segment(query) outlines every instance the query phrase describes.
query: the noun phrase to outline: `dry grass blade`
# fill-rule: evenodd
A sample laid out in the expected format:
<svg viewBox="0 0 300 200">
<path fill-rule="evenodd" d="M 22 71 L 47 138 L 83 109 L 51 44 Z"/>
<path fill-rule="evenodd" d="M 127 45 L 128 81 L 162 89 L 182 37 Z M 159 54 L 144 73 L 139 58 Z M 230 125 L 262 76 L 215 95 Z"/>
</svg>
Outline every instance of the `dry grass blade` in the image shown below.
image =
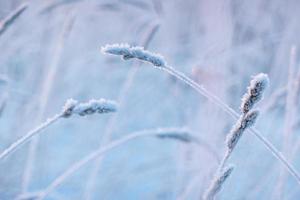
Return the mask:
<svg viewBox="0 0 300 200">
<path fill-rule="evenodd" d="M 232 167 L 234 166 L 229 166 L 231 167 L 228 167 L 219 172 L 214 178 L 214 179 L 208 190 L 205 194 L 203 198 L 205 200 L 214 200 L 217 194 L 221 189 L 223 185 L 228 178 L 231 174 L 234 168 Z"/>
<path fill-rule="evenodd" d="M 67 118 L 71 116 L 72 115 L 77 114 L 81 116 L 90 115 L 96 113 L 101 113 L 115 112 L 116 110 L 116 103 L 112 101 L 109 101 L 102 99 L 98 100 L 90 100 L 89 102 L 85 103 L 78 103 L 77 101 L 73 100 L 67 100 L 66 103 L 63 108 L 62 112 L 53 116 L 53 117 L 48 119 L 43 123 L 34 129 L 30 131 L 22 137 L 12 144 L 0 154 L 0 160 L 4 158 L 15 151 L 19 148 L 24 144 L 29 141 L 36 135 L 37 135 L 43 130 L 61 118 Z"/>
</svg>

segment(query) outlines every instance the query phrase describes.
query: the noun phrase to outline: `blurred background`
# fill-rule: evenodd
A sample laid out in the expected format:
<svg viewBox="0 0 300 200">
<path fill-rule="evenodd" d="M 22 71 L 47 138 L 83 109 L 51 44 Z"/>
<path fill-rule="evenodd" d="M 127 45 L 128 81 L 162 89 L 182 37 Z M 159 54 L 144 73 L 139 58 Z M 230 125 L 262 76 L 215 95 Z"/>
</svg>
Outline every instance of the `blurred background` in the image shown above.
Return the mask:
<svg viewBox="0 0 300 200">
<path fill-rule="evenodd" d="M 208 89 L 239 112 L 240 101 L 253 75 L 261 72 L 269 74 L 270 84 L 263 101 L 258 105 L 261 113 L 256 126 L 288 159 L 300 172 L 300 161 L 297 156 L 300 151 L 299 87 L 300 79 L 300 38 L 300 2 L 296 0 L 163 0 L 50 0 L 44 1 L 0 0 L 0 19 L 2 23 L 25 4 L 25 8 L 0 34 L 0 152 L 32 129 L 59 112 L 67 99 L 72 98 L 82 101 L 103 98 L 115 100 L 121 104 L 117 113 L 63 119 L 45 129 L 42 134 L 5 159 L 0 160 L 0 200 L 20 199 L 24 195 L 41 191 L 69 167 L 92 152 L 114 140 L 139 130 L 169 127 L 187 127 L 201 143 L 183 143 L 172 140 L 161 140 L 149 137 L 136 139 L 113 150 L 100 159 L 89 163 L 69 178 L 46 198 L 50 200 L 118 200 L 122 199 L 139 200 L 193 200 L 200 199 L 217 169 L 218 161 L 224 153 L 226 136 L 235 121 L 213 104 L 186 85 L 165 73 L 138 61 L 123 61 L 118 58 L 101 54 L 100 48 L 106 44 L 117 43 L 127 43 L 140 46 L 164 56 L 168 63 Z M 246 132 L 228 162 L 236 166 L 217 198 L 225 200 L 279 199 L 294 200 L 300 199 L 300 186 L 252 133 Z"/>
</svg>

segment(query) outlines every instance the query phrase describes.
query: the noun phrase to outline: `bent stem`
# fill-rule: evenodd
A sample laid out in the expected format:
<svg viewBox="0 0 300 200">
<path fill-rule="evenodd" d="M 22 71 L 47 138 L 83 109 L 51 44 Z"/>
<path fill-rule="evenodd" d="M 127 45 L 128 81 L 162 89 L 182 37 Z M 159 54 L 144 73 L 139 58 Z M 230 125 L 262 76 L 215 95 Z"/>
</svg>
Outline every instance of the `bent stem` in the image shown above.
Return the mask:
<svg viewBox="0 0 300 200">
<path fill-rule="evenodd" d="M 166 133 L 164 133 L 163 133 L 161 129 L 156 129 L 154 130 L 147 130 L 139 131 L 135 132 L 123 137 L 123 138 L 116 140 L 101 148 L 100 148 L 77 162 L 70 167 L 66 170 L 51 183 L 45 190 L 41 192 L 37 200 L 41 200 L 48 196 L 50 193 L 60 185 L 68 178 L 80 169 L 90 162 L 95 160 L 99 157 L 108 152 L 130 141 L 141 137 L 152 136 L 156 136 L 160 137 Z M 166 135 L 169 134 L 168 132 Z"/>
<path fill-rule="evenodd" d="M 184 82 L 211 101 L 211 102 L 215 104 L 227 113 L 234 119 L 236 120 L 239 118 L 239 114 L 226 104 L 222 102 L 219 98 L 212 94 L 208 91 L 202 86 L 201 86 L 192 80 L 182 73 L 169 66 L 165 66 L 165 67 L 158 68 L 177 78 Z M 297 180 L 298 184 L 300 184 L 300 176 L 296 169 L 292 166 L 292 164 L 288 162 L 286 158 L 275 148 L 273 144 L 268 141 L 258 130 L 252 127 L 253 128 L 249 128 L 250 133 L 251 133 L 256 136 L 273 155 L 276 158 L 281 162 L 293 177 Z"/>
<path fill-rule="evenodd" d="M 62 114 L 64 113 L 59 113 L 61 114 L 57 114 L 51 118 L 47 120 L 34 129 L 30 131 L 25 135 L 12 144 L 0 154 L 0 160 L 4 158 L 10 154 L 14 152 L 24 144 L 32 139 L 34 136 L 38 134 L 47 127 L 54 123 L 55 122 L 64 115 Z"/>
</svg>

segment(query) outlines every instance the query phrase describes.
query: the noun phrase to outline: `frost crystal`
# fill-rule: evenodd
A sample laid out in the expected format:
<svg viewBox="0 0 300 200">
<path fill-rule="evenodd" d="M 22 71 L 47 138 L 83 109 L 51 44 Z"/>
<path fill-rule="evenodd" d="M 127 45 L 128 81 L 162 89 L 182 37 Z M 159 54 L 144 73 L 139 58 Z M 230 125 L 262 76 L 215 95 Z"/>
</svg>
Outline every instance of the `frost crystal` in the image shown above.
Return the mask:
<svg viewBox="0 0 300 200">
<path fill-rule="evenodd" d="M 104 53 L 109 54 L 122 56 L 123 59 L 126 60 L 134 58 L 147 62 L 149 62 L 155 66 L 158 67 L 163 67 L 167 66 L 167 64 L 163 57 L 161 55 L 150 52 L 146 50 L 145 51 L 143 47 L 134 46 L 136 47 L 131 47 L 130 45 L 126 44 L 114 44 L 110 45 L 107 45 L 101 48 L 101 51 Z"/>
<path fill-rule="evenodd" d="M 263 73 L 257 74 L 259 75 L 254 76 L 250 83 L 250 85 L 248 88 L 247 93 L 243 96 L 242 100 L 241 109 L 243 113 L 247 113 L 248 112 L 253 108 L 256 103 L 260 101 L 263 97 L 263 93 L 266 88 L 267 88 L 269 81 L 268 75 Z"/>
<path fill-rule="evenodd" d="M 259 114 L 259 111 L 257 110 L 253 110 L 255 111 L 251 111 L 246 114 L 239 119 L 227 137 L 226 144 L 227 142 L 228 151 L 230 152 L 233 150 L 237 143 L 240 138 L 246 129 L 254 125 L 255 122 Z"/>
<path fill-rule="evenodd" d="M 218 192 L 222 189 L 222 186 L 227 179 L 230 175 L 235 167 L 231 166 L 226 168 L 221 172 L 217 174 L 219 175 L 215 176 L 215 177 L 212 182 L 211 185 L 206 193 L 205 192 L 204 200 L 213 200 Z"/>
<path fill-rule="evenodd" d="M 113 101 L 111 101 L 103 99 L 95 100 L 93 99 L 86 103 L 78 103 L 78 101 L 72 99 L 68 99 L 63 108 L 63 117 L 67 117 L 66 118 L 72 115 L 73 114 L 77 114 L 81 116 L 83 116 L 93 114 L 97 112 L 98 113 L 104 113 L 115 112 L 117 109 L 117 104 Z"/>
</svg>

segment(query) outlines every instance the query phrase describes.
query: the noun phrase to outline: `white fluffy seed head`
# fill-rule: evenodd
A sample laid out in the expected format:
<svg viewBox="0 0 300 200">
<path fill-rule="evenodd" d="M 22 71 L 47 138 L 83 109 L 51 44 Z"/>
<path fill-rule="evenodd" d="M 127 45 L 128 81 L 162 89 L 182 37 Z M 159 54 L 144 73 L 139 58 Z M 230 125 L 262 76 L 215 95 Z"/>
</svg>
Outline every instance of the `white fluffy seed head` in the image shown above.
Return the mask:
<svg viewBox="0 0 300 200">
<path fill-rule="evenodd" d="M 222 188 L 223 185 L 228 178 L 231 174 L 234 168 L 233 166 L 230 166 L 223 169 L 223 170 L 218 172 L 212 181 L 211 185 L 205 193 L 203 199 L 206 200 L 214 200 L 214 199 L 217 194 Z"/>
<path fill-rule="evenodd" d="M 241 106 L 241 110 L 244 114 L 250 111 L 254 106 L 257 103 L 263 98 L 263 94 L 269 83 L 269 79 L 267 74 L 261 73 L 253 77 L 247 90 L 247 93 L 243 96 Z"/>
<path fill-rule="evenodd" d="M 233 151 L 234 148 L 243 134 L 247 128 L 249 128 L 254 125 L 256 120 L 259 115 L 259 111 L 257 110 L 252 110 L 247 113 L 240 118 L 231 130 L 226 139 L 226 142 L 228 149 L 229 152 Z"/>
<path fill-rule="evenodd" d="M 107 44 L 107 45 L 101 48 L 101 52 L 107 54 L 122 56 L 123 59 L 126 60 L 130 59 L 135 58 L 142 61 L 150 63 L 156 67 L 162 68 L 167 66 L 167 64 L 163 57 L 161 55 L 147 51 L 143 47 L 135 46 L 131 46 L 127 44 L 113 44 L 111 45 Z"/>
<path fill-rule="evenodd" d="M 81 116 L 90 115 L 96 113 L 105 113 L 114 112 L 117 110 L 117 106 L 116 102 L 104 99 L 95 100 L 93 99 L 85 103 L 80 103 L 77 101 L 72 99 L 68 99 L 70 100 L 67 100 L 63 108 L 63 117 L 67 118 L 74 114 L 77 114 Z"/>
</svg>

